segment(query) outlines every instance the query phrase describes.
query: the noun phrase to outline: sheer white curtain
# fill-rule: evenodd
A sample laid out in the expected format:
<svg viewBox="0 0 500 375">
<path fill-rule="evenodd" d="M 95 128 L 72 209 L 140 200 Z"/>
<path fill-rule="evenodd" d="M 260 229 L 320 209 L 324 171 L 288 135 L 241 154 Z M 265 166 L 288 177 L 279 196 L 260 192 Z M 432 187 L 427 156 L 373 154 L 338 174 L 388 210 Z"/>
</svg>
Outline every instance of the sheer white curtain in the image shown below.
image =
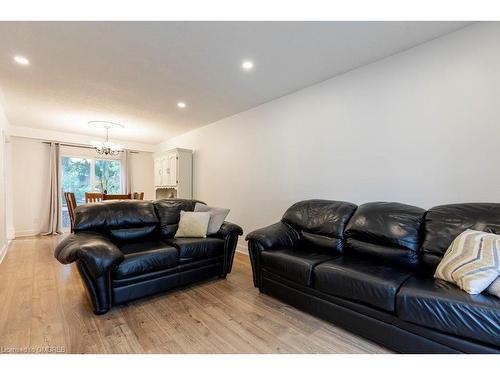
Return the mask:
<svg viewBox="0 0 500 375">
<path fill-rule="evenodd" d="M 131 185 L 130 162 L 130 154 L 131 156 L 130 150 L 124 150 L 124 151 L 121 156 L 121 164 L 122 168 L 121 175 L 121 180 L 122 190 L 124 194 L 130 194 L 132 193 L 131 189 Z"/>
<path fill-rule="evenodd" d="M 51 142 L 50 145 L 49 171 L 48 190 L 48 208 L 46 220 L 47 225 L 42 230 L 42 234 L 47 235 L 58 234 L 62 233 L 62 226 L 60 213 L 61 211 L 61 191 L 60 168 L 60 147 L 59 143 Z"/>
</svg>

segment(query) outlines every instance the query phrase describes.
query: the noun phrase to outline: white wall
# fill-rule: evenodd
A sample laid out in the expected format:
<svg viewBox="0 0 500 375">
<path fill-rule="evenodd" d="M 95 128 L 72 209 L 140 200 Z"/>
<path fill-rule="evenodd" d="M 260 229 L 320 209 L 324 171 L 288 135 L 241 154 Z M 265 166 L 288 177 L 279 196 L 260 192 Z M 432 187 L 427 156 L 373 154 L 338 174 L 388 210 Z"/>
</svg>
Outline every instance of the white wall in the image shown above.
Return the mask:
<svg viewBox="0 0 500 375">
<path fill-rule="evenodd" d="M 12 165 L 13 211 L 15 237 L 37 235 L 40 231 L 42 222 L 45 218 L 45 210 L 48 197 L 47 191 L 49 174 L 49 145 L 40 141 L 20 138 L 11 138 Z"/>
<path fill-rule="evenodd" d="M 427 208 L 440 203 L 475 201 L 500 201 L 500 47 L 500 23 L 477 24 L 385 59 L 164 142 L 159 149 L 182 147 L 194 149 L 194 196 L 213 205 L 231 208 L 229 219 L 243 226 L 245 232 L 277 221 L 288 206 L 297 201 L 312 198 L 343 200 L 359 203 L 376 200 L 399 201 Z"/>
<path fill-rule="evenodd" d="M 130 154 L 131 192 L 145 192 L 144 199 L 149 200 L 155 199 L 154 180 L 154 171 L 153 154 L 148 152 L 142 152 L 138 153 L 134 153 Z"/>
<path fill-rule="evenodd" d="M 55 142 L 88 145 L 93 140 L 100 139 L 104 134 L 97 136 L 84 135 L 76 133 L 65 132 L 39 128 L 32 128 L 23 126 L 10 124 L 8 131 L 9 135 L 14 137 L 49 140 Z M 123 141 L 119 141 L 125 148 L 135 150 L 147 152 L 155 152 L 155 145 L 147 144 L 137 142 Z"/>
<path fill-rule="evenodd" d="M 8 135 L 6 138 L 7 140 L 5 144 L 5 154 L 4 152 L 5 160 L 4 166 L 5 170 L 5 193 L 6 201 L 5 205 L 6 213 L 6 225 L 7 239 L 11 240 L 15 238 L 15 233 L 13 209 L 13 200 L 12 177 L 12 145 L 10 141 L 10 137 Z"/>
<path fill-rule="evenodd" d="M 6 117 L 0 99 L 0 262 L 1 262 L 6 252 L 8 239 L 7 232 L 7 211 L 6 188 L 7 184 L 6 171 L 6 163 L 7 165 L 6 157 L 7 155 L 5 139 L 6 137 L 5 130 L 8 126 L 8 122 Z"/>
<path fill-rule="evenodd" d="M 16 237 L 34 235 L 38 234 L 44 225 L 47 207 L 47 195 L 49 159 L 49 145 L 39 140 L 15 137 L 11 137 L 12 163 L 12 184 L 14 228 Z M 131 174 L 133 191 L 145 191 L 145 199 L 153 199 L 153 168 L 152 153 L 146 152 L 131 155 Z"/>
</svg>

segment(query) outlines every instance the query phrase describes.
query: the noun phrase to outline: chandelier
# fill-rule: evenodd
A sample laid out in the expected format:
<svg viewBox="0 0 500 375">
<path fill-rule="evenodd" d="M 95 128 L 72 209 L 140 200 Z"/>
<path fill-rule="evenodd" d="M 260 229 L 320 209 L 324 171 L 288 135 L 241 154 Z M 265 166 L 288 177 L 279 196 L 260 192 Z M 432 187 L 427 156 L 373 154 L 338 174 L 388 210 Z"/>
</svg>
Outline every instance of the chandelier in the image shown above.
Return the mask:
<svg viewBox="0 0 500 375">
<path fill-rule="evenodd" d="M 123 151 L 124 148 L 123 145 L 114 143 L 109 141 L 109 128 L 115 127 L 124 128 L 124 126 L 120 124 L 104 121 L 91 121 L 87 124 L 91 125 L 95 125 L 100 126 L 104 128 L 106 132 L 106 137 L 104 142 L 98 141 L 92 141 L 90 142 L 95 149 L 98 154 L 105 155 L 116 155 Z"/>
</svg>

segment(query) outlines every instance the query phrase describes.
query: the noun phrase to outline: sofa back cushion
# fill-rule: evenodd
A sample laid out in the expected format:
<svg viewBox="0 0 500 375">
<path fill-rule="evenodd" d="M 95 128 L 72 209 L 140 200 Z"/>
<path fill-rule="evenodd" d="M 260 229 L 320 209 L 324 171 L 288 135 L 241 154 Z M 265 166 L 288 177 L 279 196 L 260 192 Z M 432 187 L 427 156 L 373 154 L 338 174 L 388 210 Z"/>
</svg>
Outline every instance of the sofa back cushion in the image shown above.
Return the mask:
<svg viewBox="0 0 500 375">
<path fill-rule="evenodd" d="M 173 238 L 178 228 L 178 224 L 180 219 L 180 211 L 194 211 L 195 203 L 204 203 L 196 200 L 178 199 L 162 199 L 153 202 L 153 204 L 160 222 L 160 236 L 164 239 Z"/>
<path fill-rule="evenodd" d="M 421 235 L 424 218 L 425 210 L 414 206 L 391 202 L 373 202 L 360 205 L 346 227 L 346 254 L 354 254 L 360 256 L 372 256 L 391 263 L 414 268 L 418 265 L 419 255 L 419 249 L 421 245 Z"/>
<path fill-rule="evenodd" d="M 318 250 L 328 252 L 343 252 L 344 244 L 344 230 L 347 223 L 355 211 L 357 206 L 351 203 L 346 202 L 314 199 L 298 202 L 290 207 L 283 216 L 282 221 L 290 225 L 300 233 L 300 240 L 299 245 L 305 249 Z"/>
<path fill-rule="evenodd" d="M 425 215 L 424 230 L 424 239 L 421 251 L 422 262 L 424 267 L 430 272 L 434 272 L 446 251 L 455 238 L 467 229 L 482 231 L 496 234 L 500 234 L 500 203 L 464 203 L 462 204 L 453 204 L 437 206 L 430 209 Z"/>
<path fill-rule="evenodd" d="M 116 242 L 134 241 L 152 237 L 156 234 L 159 222 L 152 203 L 148 201 L 130 200 L 123 201 L 106 201 L 77 206 L 75 210 L 75 224 L 74 228 L 75 232 L 88 231 L 98 232 L 106 235 Z"/>
</svg>

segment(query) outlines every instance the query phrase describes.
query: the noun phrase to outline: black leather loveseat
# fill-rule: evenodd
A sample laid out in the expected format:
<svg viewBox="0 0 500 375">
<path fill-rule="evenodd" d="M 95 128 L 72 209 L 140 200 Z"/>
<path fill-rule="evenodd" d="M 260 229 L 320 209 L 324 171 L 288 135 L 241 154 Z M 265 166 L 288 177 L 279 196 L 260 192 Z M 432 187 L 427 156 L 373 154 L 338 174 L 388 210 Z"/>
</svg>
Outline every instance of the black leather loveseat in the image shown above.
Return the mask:
<svg viewBox="0 0 500 375">
<path fill-rule="evenodd" d="M 174 238 L 180 218 L 180 210 L 193 211 L 196 200 L 172 200 L 166 199 L 152 202 L 135 200 L 123 201 L 112 201 L 85 205 L 76 207 L 74 233 L 65 238 L 55 249 L 55 257 L 63 264 L 75 261 L 88 291 L 95 313 L 100 314 L 106 313 L 111 306 L 201 280 L 217 276 L 224 277 L 231 271 L 234 254 L 238 239 L 243 230 L 237 225 L 225 222 L 217 233 L 206 238 Z"/>
<path fill-rule="evenodd" d="M 280 222 L 246 235 L 253 271 L 254 284 L 261 292 L 269 294 L 396 351 L 410 353 L 500 353 L 500 298 L 488 294 L 470 295 L 451 284 L 433 278 L 433 272 L 449 245 L 457 235 L 468 228 L 500 234 L 500 204 L 454 204 L 435 207 L 427 211 L 417 207 L 396 203 L 377 202 L 364 204 L 358 207 L 351 203 L 320 200 L 309 200 L 295 204 L 287 210 Z"/>
</svg>

